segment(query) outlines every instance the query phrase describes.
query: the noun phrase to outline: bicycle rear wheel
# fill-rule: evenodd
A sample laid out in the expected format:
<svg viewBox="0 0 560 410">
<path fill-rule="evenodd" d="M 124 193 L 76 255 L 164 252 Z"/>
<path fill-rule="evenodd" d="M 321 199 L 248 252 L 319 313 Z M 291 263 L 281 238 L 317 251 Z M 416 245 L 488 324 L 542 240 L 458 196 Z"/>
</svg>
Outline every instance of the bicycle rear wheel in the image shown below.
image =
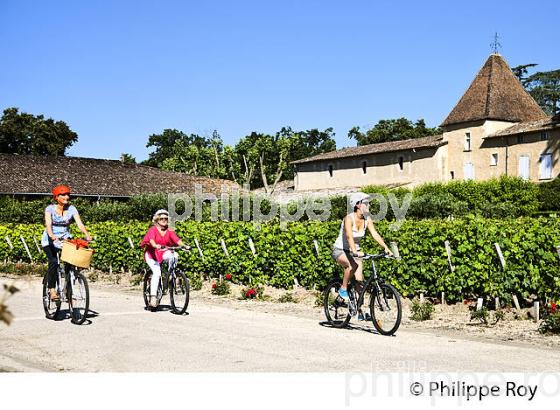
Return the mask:
<svg viewBox="0 0 560 410">
<path fill-rule="evenodd" d="M 386 283 L 381 283 L 378 288 L 374 285 L 370 298 L 370 312 L 374 327 L 381 335 L 393 335 L 397 330 L 400 325 L 402 314 L 402 308 L 399 294 L 393 286 Z"/>
<path fill-rule="evenodd" d="M 151 290 L 151 282 L 152 274 L 151 272 L 144 275 L 143 290 L 143 297 L 146 308 L 154 310 L 158 308 L 151 308 L 149 305 Z M 158 289 L 156 293 L 157 305 L 159 306 L 163 295 L 162 290 L 162 281 L 160 276 L 159 284 L 158 285 Z"/>
<path fill-rule="evenodd" d="M 149 307 L 150 289 L 151 277 L 151 273 L 147 273 L 144 275 L 143 284 L 143 298 L 145 305 L 146 309 L 147 308 Z"/>
<path fill-rule="evenodd" d="M 189 301 L 190 284 L 189 280 L 183 272 L 179 270 L 176 270 L 175 277 L 170 279 L 169 288 L 170 299 L 172 308 L 174 313 L 181 315 L 185 313 L 187 309 Z"/>
<path fill-rule="evenodd" d="M 74 272 L 74 279 L 71 284 L 68 285 L 69 289 L 69 303 L 71 307 L 72 317 L 72 322 L 79 325 L 83 324 L 87 318 L 87 314 L 89 309 L 89 286 L 86 278 L 82 273 Z"/>
<path fill-rule="evenodd" d="M 340 328 L 346 327 L 351 317 L 349 309 L 348 302 L 344 301 L 337 293 L 341 286 L 341 280 L 337 279 L 332 281 L 327 287 L 324 294 L 324 311 L 328 321 L 333 327 Z"/>
<path fill-rule="evenodd" d="M 47 276 L 49 274 L 45 274 L 43 281 L 43 305 L 46 317 L 51 320 L 55 320 L 60 310 L 61 303 L 60 301 L 54 302 L 56 301 L 51 301 L 49 293 L 48 283 Z"/>
</svg>

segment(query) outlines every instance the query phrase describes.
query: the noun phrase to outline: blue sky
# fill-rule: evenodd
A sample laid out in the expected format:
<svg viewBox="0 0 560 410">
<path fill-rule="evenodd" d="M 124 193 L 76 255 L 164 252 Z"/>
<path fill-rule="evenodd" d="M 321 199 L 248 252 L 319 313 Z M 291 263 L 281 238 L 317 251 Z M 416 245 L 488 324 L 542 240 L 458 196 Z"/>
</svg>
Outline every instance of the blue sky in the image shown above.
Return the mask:
<svg viewBox="0 0 560 410">
<path fill-rule="evenodd" d="M 498 32 L 502 46 L 500 52 L 512 66 L 536 62 L 540 71 L 559 69 L 558 27 L 560 2 L 556 1 L 394 1 L 205 1 L 40 1 L 0 0 L 0 110 L 16 105 L 22 111 L 66 121 L 80 139 L 69 151 L 69 155 L 117 159 L 124 151 L 143 161 L 148 156 L 147 137 L 168 127 L 209 136 L 217 128 L 226 144 L 233 144 L 252 131 L 274 133 L 284 126 L 301 129 L 334 127 L 338 147 L 355 145 L 346 135 L 354 125 L 369 128 L 381 119 L 404 117 L 414 120 L 424 118 L 430 127 L 440 124 L 459 99 L 489 55 L 494 33 Z"/>
</svg>

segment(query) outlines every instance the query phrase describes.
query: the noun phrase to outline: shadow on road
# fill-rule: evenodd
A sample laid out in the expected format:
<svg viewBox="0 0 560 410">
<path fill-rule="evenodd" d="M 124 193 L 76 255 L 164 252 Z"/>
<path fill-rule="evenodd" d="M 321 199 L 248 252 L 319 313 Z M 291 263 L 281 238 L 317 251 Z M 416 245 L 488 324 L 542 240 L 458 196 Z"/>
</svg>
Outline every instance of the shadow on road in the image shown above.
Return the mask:
<svg viewBox="0 0 560 410">
<path fill-rule="evenodd" d="M 349 323 L 346 327 L 342 328 L 337 328 L 333 326 L 327 321 L 324 321 L 317 323 L 321 326 L 334 329 L 350 331 L 361 331 L 372 334 L 376 335 L 383 336 L 372 327 L 368 326 L 369 322 L 364 321 L 362 324 L 356 325 Z M 396 337 L 396 335 L 391 335 L 391 337 Z"/>
</svg>

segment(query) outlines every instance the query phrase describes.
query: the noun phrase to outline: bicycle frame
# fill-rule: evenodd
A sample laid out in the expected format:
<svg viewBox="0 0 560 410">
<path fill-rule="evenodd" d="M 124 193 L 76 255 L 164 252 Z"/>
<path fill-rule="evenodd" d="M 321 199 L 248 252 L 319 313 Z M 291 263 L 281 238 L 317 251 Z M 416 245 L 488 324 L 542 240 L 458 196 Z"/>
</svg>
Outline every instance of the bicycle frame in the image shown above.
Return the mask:
<svg viewBox="0 0 560 410">
<path fill-rule="evenodd" d="M 60 297 L 60 302 L 68 302 L 67 293 L 67 289 L 69 285 L 70 287 L 71 295 L 74 294 L 73 284 L 75 280 L 75 267 L 72 265 L 65 266 L 63 267 L 60 262 L 60 256 L 57 252 L 57 260 L 58 264 L 57 273 L 57 291 Z M 64 287 L 62 281 L 63 275 L 64 273 Z M 72 308 L 71 303 L 69 308 Z"/>
<path fill-rule="evenodd" d="M 382 284 L 385 282 L 382 278 L 378 276 L 377 270 L 375 264 L 375 259 L 383 257 L 389 258 L 385 253 L 381 253 L 379 254 L 369 254 L 364 257 L 364 261 L 371 259 L 372 266 L 372 270 L 373 274 L 363 283 L 363 287 L 358 293 L 358 299 L 356 302 L 356 309 L 360 309 L 364 303 L 364 299 L 366 292 L 372 285 L 372 283 L 375 283 L 375 293 L 378 294 L 381 292 L 380 284 Z M 356 280 L 354 277 L 350 282 L 351 286 L 355 289 Z"/>
</svg>

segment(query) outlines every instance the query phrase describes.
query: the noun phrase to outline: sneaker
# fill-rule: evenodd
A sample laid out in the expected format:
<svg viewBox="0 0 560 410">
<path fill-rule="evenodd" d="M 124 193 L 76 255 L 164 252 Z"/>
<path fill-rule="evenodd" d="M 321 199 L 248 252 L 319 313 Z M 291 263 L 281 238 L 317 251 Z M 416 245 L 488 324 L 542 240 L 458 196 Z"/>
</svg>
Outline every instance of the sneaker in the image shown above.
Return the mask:
<svg viewBox="0 0 560 410">
<path fill-rule="evenodd" d="M 366 313 L 365 315 L 361 312 L 359 312 L 358 316 L 358 320 L 361 321 L 370 321 L 371 319 L 371 317 L 369 313 Z"/>
<path fill-rule="evenodd" d="M 343 299 L 346 301 L 350 300 L 349 299 L 349 295 L 346 289 L 340 288 L 338 292 L 338 295 Z"/>
</svg>

